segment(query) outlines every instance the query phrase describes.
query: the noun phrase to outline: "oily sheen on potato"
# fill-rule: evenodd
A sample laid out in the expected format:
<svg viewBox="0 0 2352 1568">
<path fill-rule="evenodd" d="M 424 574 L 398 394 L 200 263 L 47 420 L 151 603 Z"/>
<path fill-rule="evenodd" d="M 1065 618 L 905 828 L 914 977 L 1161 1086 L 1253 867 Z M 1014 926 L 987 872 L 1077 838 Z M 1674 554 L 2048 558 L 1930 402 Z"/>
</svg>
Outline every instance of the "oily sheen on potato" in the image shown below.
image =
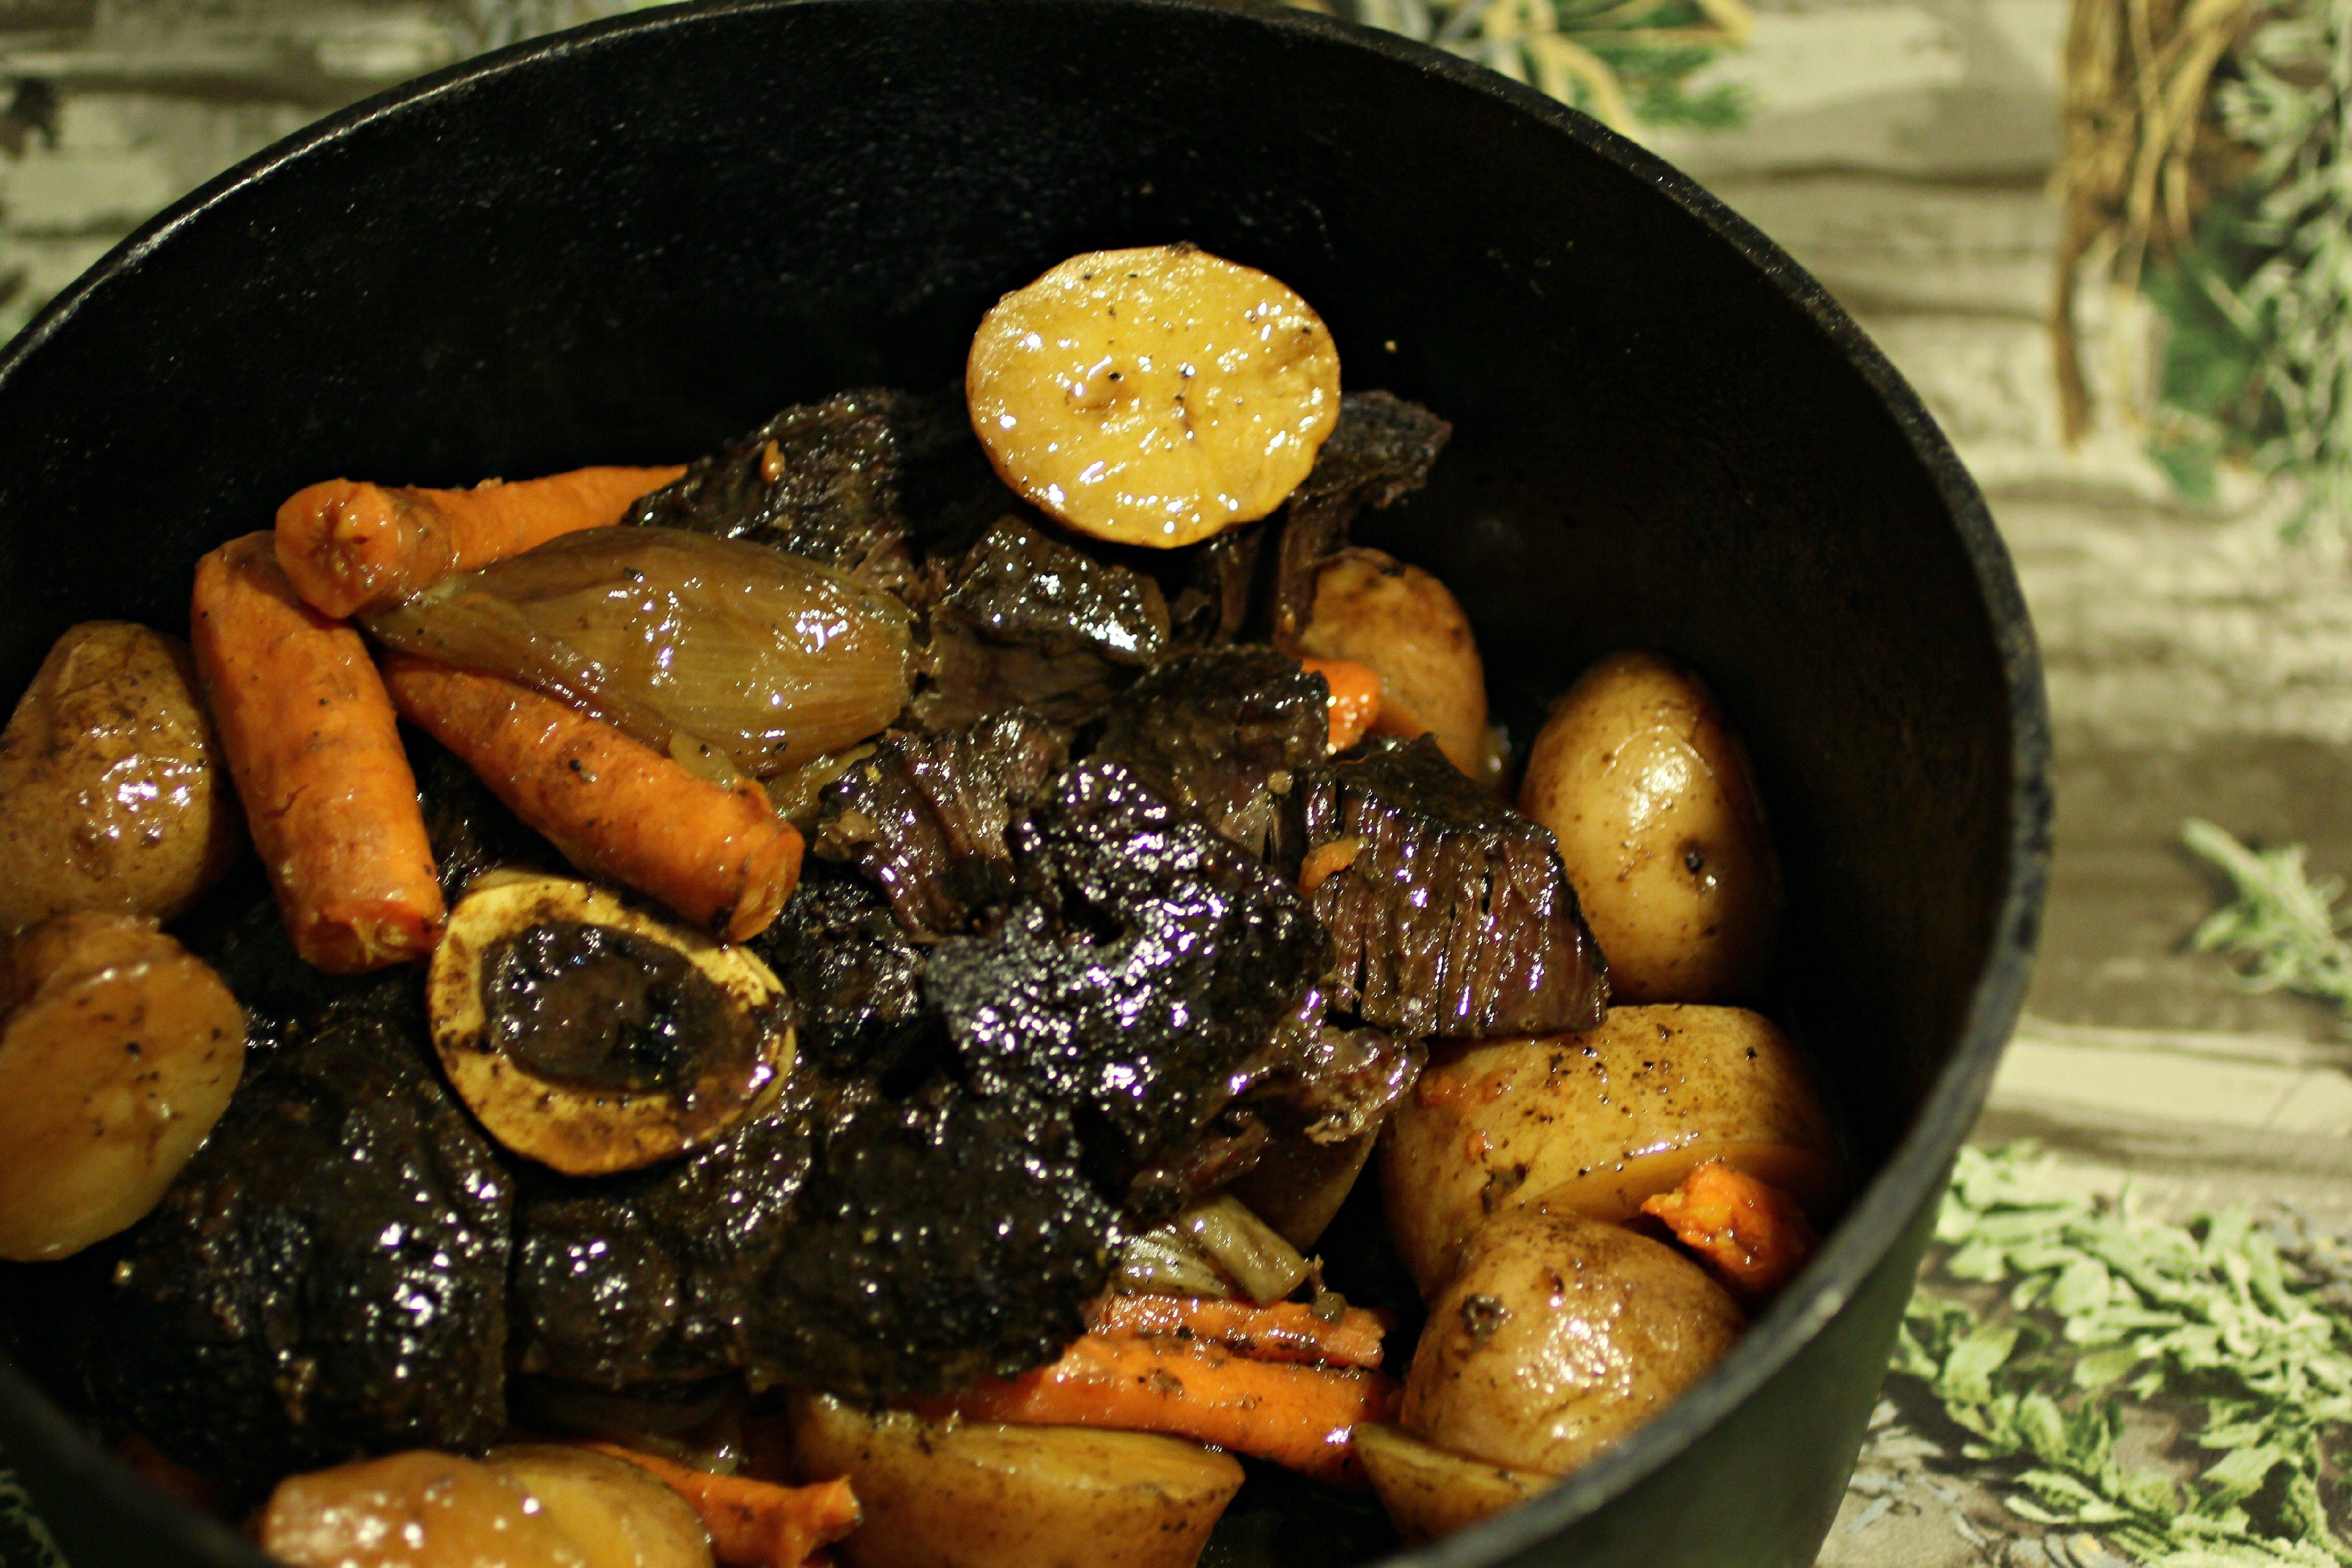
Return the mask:
<svg viewBox="0 0 2352 1568">
<path fill-rule="evenodd" d="M 1609 959 L 1613 995 L 1622 1003 L 1719 1003 L 1746 999 L 1762 977 L 1777 927 L 1780 893 L 1776 863 L 1744 753 L 1698 679 L 1650 654 L 1629 651 L 1600 661 L 1558 702 L 1531 750 L 1520 791 L 1520 811 L 1552 830 L 1587 922 Z"/>
<path fill-rule="evenodd" d="M 1520 1503 L 1551 1485 L 1557 1478 L 1463 1457 L 1431 1446 L 1391 1425 L 1363 1424 L 1353 1428 L 1352 1442 L 1383 1508 L 1407 1543 L 1437 1539 Z"/>
<path fill-rule="evenodd" d="M 903 1412 L 868 1412 L 820 1394 L 797 1399 L 790 1417 L 793 1451 L 804 1482 L 846 1477 L 865 1509 L 866 1524 L 834 1549 L 848 1568 L 1191 1568 L 1244 1476 L 1230 1456 L 1168 1436 L 1091 1428 L 932 1423 Z"/>
<path fill-rule="evenodd" d="M 1690 1260 L 1664 1243 L 1540 1200 L 1493 1220 L 1473 1237 L 1453 1282 L 1435 1297 L 1406 1383 L 1399 1423 L 1406 1432 L 1444 1450 L 1518 1470 L 1563 1475 L 1651 1417 L 1729 1352 L 1744 1327 L 1744 1315 L 1725 1290 Z"/>
<path fill-rule="evenodd" d="M 1819 1207 L 1835 1197 L 1840 1171 L 1830 1124 L 1799 1058 L 1780 1029 L 1758 1014 L 1730 1007 L 1612 1007 L 1600 1028 L 1579 1035 L 1473 1043 L 1440 1051 L 1392 1116 L 1381 1149 L 1382 1195 L 1400 1255 L 1426 1296 L 1445 1282 L 1461 1248 L 1489 1216 L 1540 1195 L 1597 1219 L 1620 1222 L 1638 1214 L 1643 1199 L 1675 1187 L 1698 1163 L 1719 1158 Z"/>
<path fill-rule="evenodd" d="M 1175 549 L 1269 514 L 1307 475 L 1339 414 L 1339 361 L 1328 330 L 1307 302 L 1276 279 L 1185 245 L 1086 253 L 1065 261 L 1001 300 L 984 317 L 969 353 L 966 388 L 972 425 L 1000 477 L 1029 501 L 1078 531 L 1118 543 Z"/>
</svg>

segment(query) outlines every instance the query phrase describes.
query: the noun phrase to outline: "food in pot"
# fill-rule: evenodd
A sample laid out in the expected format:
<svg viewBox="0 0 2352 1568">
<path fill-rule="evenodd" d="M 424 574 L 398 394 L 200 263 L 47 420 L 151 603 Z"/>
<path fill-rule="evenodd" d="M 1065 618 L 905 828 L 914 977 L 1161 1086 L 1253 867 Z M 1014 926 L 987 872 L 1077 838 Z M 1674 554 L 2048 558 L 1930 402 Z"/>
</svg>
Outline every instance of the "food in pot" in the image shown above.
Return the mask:
<svg viewBox="0 0 2352 1568">
<path fill-rule="evenodd" d="M 0 736 L 0 928 L 14 929 L 53 915 L 89 910 L 173 920 L 219 879 L 242 847 L 243 835 L 227 772 L 184 645 L 141 626 L 92 621 L 70 628 L 53 645 Z"/>
<path fill-rule="evenodd" d="M 1711 695 L 1697 679 L 1654 655 L 1626 652 L 1599 662 L 1559 699 L 1531 749 L 1520 788 L 1519 809 L 1551 830 L 1589 923 L 1611 958 L 1613 994 L 1624 1003 L 1722 1003 L 1749 1000 L 1761 979 L 1777 929 L 1780 894 L 1777 864 L 1744 751 L 1728 731 Z"/>
<path fill-rule="evenodd" d="M 1451 588 L 1349 538 L 1356 519 L 1423 487 L 1451 427 L 1392 393 L 1340 392 L 1328 331 L 1274 279 L 1180 246 L 1078 258 L 1003 301 L 980 330 L 963 397 L 863 388 L 788 409 L 682 468 L 593 469 L 466 491 L 318 485 L 198 564 L 193 698 L 100 672 L 79 707 L 58 679 L 27 700 L 62 770 L 25 794 L 103 834 L 110 809 L 66 774 L 233 775 L 262 858 L 202 900 L 219 813 L 159 817 L 172 877 L 106 873 L 80 889 L 181 923 L 76 912 L 23 936 L 4 1035 L 0 1254 L 36 1259 L 5 1277 L 26 1357 L 289 1562 L 530 1563 L 648 1568 L 1008 1563 L 1179 1568 L 1199 1557 L 1246 1476 L 1378 1496 L 1405 1538 L 1442 1534 L 1531 1494 L 1638 1425 L 1709 1366 L 1811 1255 L 1842 1183 L 1829 1121 L 1791 1045 L 1761 1016 L 1717 1006 L 1610 1007 L 1613 970 L 1755 974 L 1681 916 L 1598 941 L 1553 832 L 1504 802 L 1479 649 Z M 1577 700 L 1538 743 L 1527 786 L 1619 775 L 1581 768 Z M 169 646 L 131 627 L 83 643 L 168 671 Z M 1738 755 L 1717 717 L 1693 754 Z"/>
<path fill-rule="evenodd" d="M 982 320 L 970 355 L 965 384 L 975 429 L 1003 480 L 1039 509 L 1082 532 L 1116 542 L 1172 550 L 1273 512 L 1307 475 L 1339 412 L 1339 363 L 1328 331 L 1305 300 L 1271 277 L 1185 245 L 1094 252 L 1070 258 L 998 302 Z"/>
</svg>

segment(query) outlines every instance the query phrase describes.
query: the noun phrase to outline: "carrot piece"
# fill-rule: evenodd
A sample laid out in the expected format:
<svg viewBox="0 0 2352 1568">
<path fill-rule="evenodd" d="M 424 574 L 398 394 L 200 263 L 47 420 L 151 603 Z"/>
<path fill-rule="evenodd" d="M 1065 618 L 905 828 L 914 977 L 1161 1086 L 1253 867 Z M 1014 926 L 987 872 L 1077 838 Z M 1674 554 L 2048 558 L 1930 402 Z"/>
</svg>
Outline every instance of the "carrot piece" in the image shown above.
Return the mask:
<svg viewBox="0 0 2352 1568">
<path fill-rule="evenodd" d="M 845 1537 L 862 1522 L 862 1510 L 847 1479 L 837 1479 L 800 1487 L 700 1471 L 645 1453 L 602 1442 L 584 1442 L 582 1447 L 624 1459 L 648 1470 L 691 1505 L 702 1518 L 718 1561 L 733 1568 L 801 1568 L 819 1548 Z"/>
<path fill-rule="evenodd" d="M 1801 1205 L 1784 1192 L 1717 1159 L 1696 1165 L 1677 1188 L 1645 1199 L 1642 1211 L 1659 1219 L 1731 1290 L 1751 1304 L 1774 1293 L 1800 1269 L 1818 1246 L 1818 1239 Z"/>
<path fill-rule="evenodd" d="M 1351 1447 L 1351 1431 L 1358 1422 L 1391 1420 L 1399 1397 L 1396 1382 L 1375 1372 L 1297 1365 L 1235 1356 L 1218 1346 L 1089 1333 L 1074 1342 L 1057 1363 L 1009 1382 L 989 1382 L 961 1394 L 918 1405 L 926 1415 L 959 1414 L 969 1419 L 1017 1424 L 1094 1426 L 1182 1436 L 1267 1459 L 1328 1482 L 1359 1488 L 1367 1482 Z"/>
<path fill-rule="evenodd" d="M 1311 893 L 1325 881 L 1351 866 L 1364 848 L 1364 839 L 1354 837 L 1344 837 L 1318 846 L 1303 858 L 1298 885 L 1300 893 Z"/>
<path fill-rule="evenodd" d="M 296 950 L 311 965 L 334 973 L 359 973 L 421 956 L 436 943 L 446 913 L 415 783 L 385 688 L 358 631 L 322 616 L 296 595 L 275 561 L 272 534 L 258 531 L 220 546 L 199 562 L 192 600 L 191 643 L 199 676 L 248 824 Z"/>
<path fill-rule="evenodd" d="M 1328 750 L 1335 753 L 1355 745 L 1375 725 L 1382 707 L 1381 677 L 1370 667 L 1350 660 L 1308 657 L 1299 661 L 1307 673 L 1323 675 L 1329 689 Z"/>
<path fill-rule="evenodd" d="M 1381 1314 L 1361 1309 L 1349 1308 L 1336 1323 L 1324 1321 L 1304 1302 L 1281 1301 L 1262 1307 L 1249 1301 L 1154 1293 L 1109 1295 L 1099 1306 L 1090 1326 L 1092 1332 L 1118 1337 L 1161 1337 L 1221 1345 L 1237 1354 L 1263 1360 L 1373 1368 L 1380 1364 L 1387 1322 Z"/>
<path fill-rule="evenodd" d="M 343 479 L 309 486 L 285 501 L 277 514 L 278 562 L 304 600 L 330 616 L 349 616 L 408 596 L 451 574 L 478 569 L 575 531 L 616 524 L 637 499 L 683 475 L 683 467 L 644 468 L 593 467 L 510 484 L 494 480 L 469 489 L 394 489 Z"/>
<path fill-rule="evenodd" d="M 743 780 L 731 789 L 707 780 L 592 716 L 499 677 L 394 653 L 384 660 L 384 679 L 400 711 L 467 763 L 499 798 L 583 871 L 638 889 L 726 941 L 742 941 L 767 928 L 797 882 L 803 847 L 800 833 L 776 816 L 757 782 Z"/>
</svg>

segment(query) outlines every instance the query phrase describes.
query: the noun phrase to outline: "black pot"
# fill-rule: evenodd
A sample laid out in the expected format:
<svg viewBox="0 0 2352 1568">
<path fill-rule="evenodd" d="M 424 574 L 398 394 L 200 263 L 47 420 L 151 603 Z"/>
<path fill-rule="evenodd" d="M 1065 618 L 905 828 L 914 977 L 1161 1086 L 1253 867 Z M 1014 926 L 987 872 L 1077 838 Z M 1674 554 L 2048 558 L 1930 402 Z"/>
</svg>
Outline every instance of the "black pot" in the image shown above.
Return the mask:
<svg viewBox="0 0 2352 1568">
<path fill-rule="evenodd" d="M 1376 521 L 1377 542 L 1437 570 L 1470 606 L 1504 710 L 1526 715 L 1598 653 L 1631 644 L 1667 650 L 1706 674 L 1751 751 L 1787 871 L 1790 907 L 1772 1008 L 1812 1050 L 1867 1181 L 1822 1254 L 1717 1372 L 1631 1438 L 1534 1503 L 1407 1558 L 1414 1563 L 1791 1568 L 1812 1562 L 1856 1453 L 1946 1174 L 2022 999 L 2046 874 L 2046 717 L 2032 636 L 2006 554 L 1978 494 L 1918 401 L 1860 331 L 1784 254 L 1675 171 L 1581 116 L 1435 51 L 1289 9 L 1202 0 L 757 0 L 646 16 L 503 52 L 352 109 L 213 183 L 121 247 L 0 356 L 0 689 L 15 690 L 68 623 L 104 616 L 183 627 L 193 562 L 305 483 L 338 473 L 426 485 L 698 453 L 789 402 L 864 384 L 947 383 L 985 305 L 1069 252 L 1182 238 L 1275 272 L 1313 301 L 1337 333 L 1349 385 L 1391 387 L 1449 416 L 1459 433 L 1432 490 Z M 0 1369 L 0 1440 L 76 1566 L 259 1563 L 252 1549 L 142 1487 L 37 1390 L 32 1368 Z"/>
</svg>

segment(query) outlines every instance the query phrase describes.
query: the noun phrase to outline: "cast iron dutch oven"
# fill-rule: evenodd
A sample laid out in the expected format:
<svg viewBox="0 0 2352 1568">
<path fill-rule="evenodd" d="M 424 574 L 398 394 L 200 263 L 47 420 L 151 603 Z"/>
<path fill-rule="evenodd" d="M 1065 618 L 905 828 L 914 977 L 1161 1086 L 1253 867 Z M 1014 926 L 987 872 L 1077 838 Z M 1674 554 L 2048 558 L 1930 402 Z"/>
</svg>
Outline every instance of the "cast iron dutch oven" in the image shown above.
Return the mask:
<svg viewBox="0 0 2352 1568">
<path fill-rule="evenodd" d="M 1376 542 L 1438 571 L 1469 605 L 1503 708 L 1526 715 L 1601 651 L 1643 645 L 1683 658 L 1710 679 L 1751 751 L 1788 877 L 1789 911 L 1770 1007 L 1809 1047 L 1851 1135 L 1859 1194 L 1822 1254 L 1719 1369 L 1640 1432 L 1534 1503 L 1408 1558 L 1414 1564 L 1790 1568 L 1812 1563 L 1860 1442 L 1950 1159 L 1976 1111 L 2025 987 L 2048 857 L 2045 710 L 2031 626 L 1980 498 L 1917 400 L 1858 329 L 1787 256 L 1668 166 L 1580 115 L 1435 51 L 1289 9 L 1202 0 L 756 0 L 652 14 L 502 52 L 358 106 L 223 176 L 117 250 L 0 357 L 0 690 L 14 693 L 68 623 L 121 616 L 183 629 L 192 563 L 215 542 L 262 526 L 294 489 L 338 473 L 425 485 L 695 455 L 788 403 L 860 384 L 948 383 L 987 303 L 1074 251 L 1185 238 L 1284 278 L 1333 326 L 1349 385 L 1391 388 L 1443 412 L 1459 432 L 1431 490 L 1374 521 Z M 0 1440 L 77 1568 L 259 1563 L 249 1546 L 142 1488 L 37 1390 L 38 1366 L 0 1370 Z"/>
</svg>

